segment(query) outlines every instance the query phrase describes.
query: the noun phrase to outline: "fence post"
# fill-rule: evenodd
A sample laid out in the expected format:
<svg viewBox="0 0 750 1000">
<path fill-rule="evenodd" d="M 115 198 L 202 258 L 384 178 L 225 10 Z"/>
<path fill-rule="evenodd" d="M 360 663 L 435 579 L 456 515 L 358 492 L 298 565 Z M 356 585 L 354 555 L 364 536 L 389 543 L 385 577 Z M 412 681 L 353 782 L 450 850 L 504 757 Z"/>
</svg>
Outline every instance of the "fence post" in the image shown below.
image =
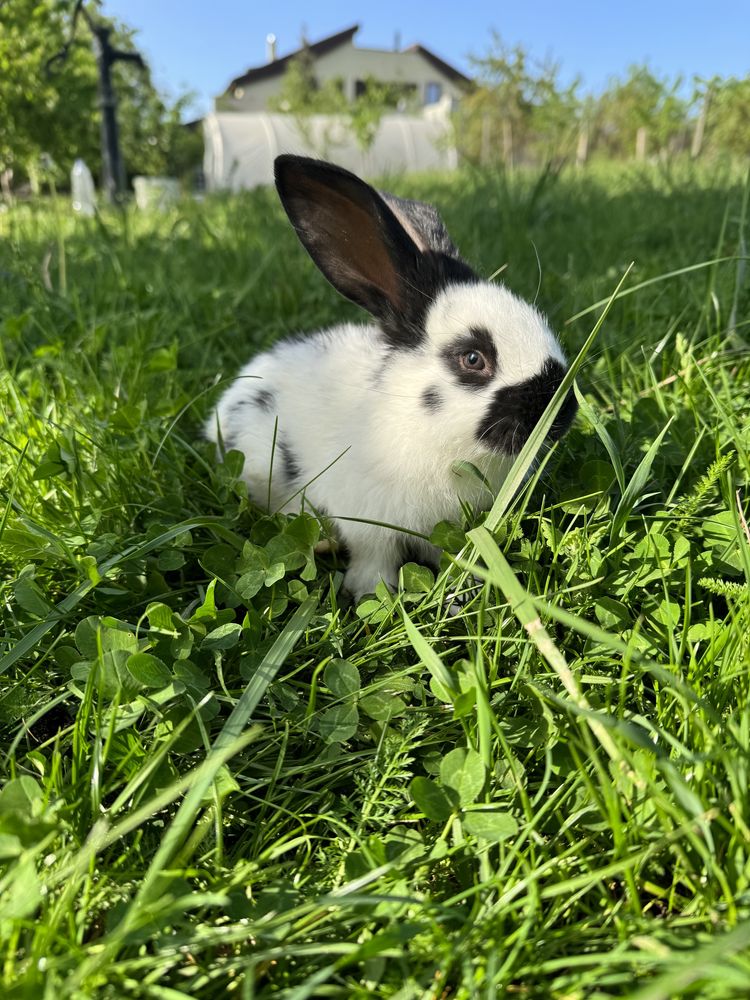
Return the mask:
<svg viewBox="0 0 750 1000">
<path fill-rule="evenodd" d="M 701 152 L 704 136 L 711 93 L 709 88 L 705 93 L 701 108 L 692 139 L 690 152 L 692 158 L 696 158 Z"/>
<path fill-rule="evenodd" d="M 513 168 L 513 142 L 512 125 L 510 119 L 503 118 L 503 157 L 505 166 Z"/>
<path fill-rule="evenodd" d="M 576 152 L 576 164 L 579 168 L 587 162 L 589 139 L 589 132 L 588 125 L 584 124 L 581 128 L 578 138 Z"/>
<path fill-rule="evenodd" d="M 485 112 L 482 117 L 480 158 L 480 162 L 483 166 L 487 166 L 490 161 L 490 140 L 491 120 L 489 114 Z"/>
<path fill-rule="evenodd" d="M 642 126 L 637 129 L 636 135 L 635 158 L 639 161 L 645 161 L 647 145 L 647 130 L 645 126 Z"/>
</svg>

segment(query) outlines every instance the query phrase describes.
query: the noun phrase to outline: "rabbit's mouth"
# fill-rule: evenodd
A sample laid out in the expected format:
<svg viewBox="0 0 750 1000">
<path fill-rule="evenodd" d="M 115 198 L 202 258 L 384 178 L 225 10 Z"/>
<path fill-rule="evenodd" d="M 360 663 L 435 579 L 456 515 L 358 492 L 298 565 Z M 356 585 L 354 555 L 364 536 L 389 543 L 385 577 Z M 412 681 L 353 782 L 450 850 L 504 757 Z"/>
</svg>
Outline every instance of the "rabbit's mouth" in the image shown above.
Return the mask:
<svg viewBox="0 0 750 1000">
<path fill-rule="evenodd" d="M 480 424 L 477 433 L 479 443 L 492 450 L 514 456 L 519 453 L 560 385 L 565 374 L 565 368 L 556 359 L 548 359 L 539 374 L 519 384 L 499 389 L 495 392 L 492 402 Z M 548 440 L 557 440 L 569 429 L 577 411 L 577 404 L 571 389 L 567 395 L 548 433 Z"/>
</svg>

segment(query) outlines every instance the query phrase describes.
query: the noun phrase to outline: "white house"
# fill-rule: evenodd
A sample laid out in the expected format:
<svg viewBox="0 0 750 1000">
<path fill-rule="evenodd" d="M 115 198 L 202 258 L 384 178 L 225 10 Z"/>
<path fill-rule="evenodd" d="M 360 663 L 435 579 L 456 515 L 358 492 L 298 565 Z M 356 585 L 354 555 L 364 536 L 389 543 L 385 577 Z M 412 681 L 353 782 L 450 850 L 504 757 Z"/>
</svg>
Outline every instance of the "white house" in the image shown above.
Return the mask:
<svg viewBox="0 0 750 1000">
<path fill-rule="evenodd" d="M 416 104 L 427 106 L 448 99 L 454 104 L 472 83 L 467 77 L 423 46 L 416 44 L 403 49 L 388 50 L 357 48 L 352 41 L 359 29 L 359 24 L 347 29 L 282 57 L 276 58 L 274 36 L 268 36 L 269 60 L 265 65 L 251 68 L 230 82 L 224 94 L 216 99 L 216 111 L 256 112 L 268 110 L 268 100 L 279 93 L 283 76 L 291 60 L 303 52 L 313 59 L 315 76 L 320 84 L 330 79 L 341 80 L 346 98 L 353 99 L 364 89 L 366 79 L 371 76 L 381 82 L 403 86 L 405 91 L 414 93 Z"/>
</svg>

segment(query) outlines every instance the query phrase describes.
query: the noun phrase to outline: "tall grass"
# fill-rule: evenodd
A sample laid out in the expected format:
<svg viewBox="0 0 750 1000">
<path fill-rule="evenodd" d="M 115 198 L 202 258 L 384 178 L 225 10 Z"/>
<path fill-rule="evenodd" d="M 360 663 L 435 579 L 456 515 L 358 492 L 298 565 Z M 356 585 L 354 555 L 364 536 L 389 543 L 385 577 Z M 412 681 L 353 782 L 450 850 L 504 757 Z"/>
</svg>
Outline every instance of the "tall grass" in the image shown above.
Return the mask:
<svg viewBox="0 0 750 1000">
<path fill-rule="evenodd" d="M 394 182 L 400 193 L 436 200 L 465 256 L 545 308 L 572 356 L 588 345 L 576 378 L 581 410 L 575 426 L 518 491 L 509 485 L 484 523 L 437 526 L 435 537 L 445 549 L 441 575 L 407 564 L 398 595 L 382 589 L 355 608 L 340 606 L 337 556 L 313 553 L 321 529 L 313 519 L 261 516 L 240 485 L 238 455 L 218 466 L 199 434 L 202 416 L 238 365 L 279 336 L 359 315 L 332 292 L 305 259 L 269 191 L 184 206 L 171 215 L 73 220 L 46 205 L 17 205 L 0 216 L 0 698 L 4 783 L 0 796 L 0 932 L 3 984 L 9 997 L 328 997 L 745 998 L 750 984 L 750 514 L 750 408 L 746 196 L 742 178 L 640 168 L 555 176 L 462 174 Z M 461 615 L 449 614 L 445 595 L 461 585 L 468 593 Z"/>
</svg>

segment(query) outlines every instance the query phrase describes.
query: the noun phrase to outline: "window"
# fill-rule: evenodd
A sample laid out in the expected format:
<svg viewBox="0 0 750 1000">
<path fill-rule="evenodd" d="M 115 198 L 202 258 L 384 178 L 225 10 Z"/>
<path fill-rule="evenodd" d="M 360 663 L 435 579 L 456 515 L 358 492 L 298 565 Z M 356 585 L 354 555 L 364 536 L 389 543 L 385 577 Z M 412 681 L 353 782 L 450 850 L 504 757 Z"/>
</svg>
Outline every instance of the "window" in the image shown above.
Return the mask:
<svg viewBox="0 0 750 1000">
<path fill-rule="evenodd" d="M 442 85 L 438 82 L 428 82 L 425 87 L 425 104 L 432 104 L 436 103 L 441 99 L 442 93 Z"/>
</svg>

